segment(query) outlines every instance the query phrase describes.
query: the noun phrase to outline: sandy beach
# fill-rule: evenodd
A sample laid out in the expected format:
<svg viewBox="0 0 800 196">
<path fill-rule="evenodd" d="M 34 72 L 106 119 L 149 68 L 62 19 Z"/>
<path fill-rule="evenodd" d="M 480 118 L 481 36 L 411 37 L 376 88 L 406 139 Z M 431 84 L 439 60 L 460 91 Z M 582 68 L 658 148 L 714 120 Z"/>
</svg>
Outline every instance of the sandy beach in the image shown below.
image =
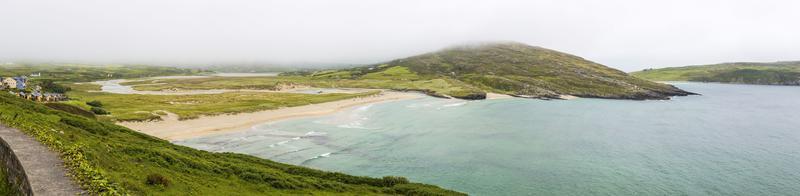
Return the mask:
<svg viewBox="0 0 800 196">
<path fill-rule="evenodd" d="M 250 113 L 244 113 L 229 115 L 206 116 L 195 119 L 179 121 L 176 115 L 170 113 L 166 116 L 164 116 L 162 121 L 148 122 L 122 122 L 118 124 L 153 136 L 172 141 L 242 131 L 248 130 L 253 126 L 260 124 L 296 118 L 300 118 L 318 116 L 330 114 L 358 106 L 363 105 L 381 102 L 411 99 L 425 96 L 419 93 L 407 92 L 384 91 L 379 94 L 371 96 L 295 107 L 291 107 Z"/>
<path fill-rule="evenodd" d="M 504 94 L 492 93 L 487 93 L 486 98 L 487 99 L 502 99 L 513 98 L 512 96 Z"/>
</svg>

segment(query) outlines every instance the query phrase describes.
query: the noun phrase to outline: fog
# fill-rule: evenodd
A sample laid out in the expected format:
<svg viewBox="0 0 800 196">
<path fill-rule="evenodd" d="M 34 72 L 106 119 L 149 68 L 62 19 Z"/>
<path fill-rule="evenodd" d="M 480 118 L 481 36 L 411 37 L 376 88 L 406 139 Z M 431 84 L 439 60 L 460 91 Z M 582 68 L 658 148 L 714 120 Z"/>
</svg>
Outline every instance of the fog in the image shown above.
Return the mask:
<svg viewBox="0 0 800 196">
<path fill-rule="evenodd" d="M 631 0 L 582 1 L 578 0 L 488 1 L 342 0 L 332 1 L 288 0 L 284 1 L 136 0 L 121 1 L 103 0 L 0 0 L 0 61 L 72 62 L 83 63 L 134 63 L 196 65 L 220 64 L 279 65 L 370 64 L 435 50 L 457 44 L 491 41 L 516 41 L 570 53 L 613 67 L 627 71 L 645 68 L 738 61 L 772 61 L 800 59 L 800 1 L 784 0 L 706 0 L 681 0 L 665 1 Z"/>
</svg>

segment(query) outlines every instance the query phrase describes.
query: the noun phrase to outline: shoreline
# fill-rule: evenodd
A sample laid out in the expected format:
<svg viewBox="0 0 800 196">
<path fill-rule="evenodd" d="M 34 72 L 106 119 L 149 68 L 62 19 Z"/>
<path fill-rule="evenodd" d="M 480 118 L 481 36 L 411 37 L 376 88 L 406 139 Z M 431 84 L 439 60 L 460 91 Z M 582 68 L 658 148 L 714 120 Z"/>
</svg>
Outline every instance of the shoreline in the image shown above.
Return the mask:
<svg viewBox="0 0 800 196">
<path fill-rule="evenodd" d="M 376 95 L 348 99 L 322 103 L 260 111 L 258 112 L 211 116 L 204 116 L 194 119 L 180 121 L 175 114 L 169 113 L 165 116 L 162 116 L 162 121 L 146 122 L 120 122 L 116 124 L 156 137 L 170 141 L 174 141 L 242 131 L 246 131 L 256 125 L 290 119 L 311 117 L 327 115 L 355 107 L 374 103 L 413 99 L 425 96 L 418 93 L 390 91 L 385 90 Z"/>
</svg>

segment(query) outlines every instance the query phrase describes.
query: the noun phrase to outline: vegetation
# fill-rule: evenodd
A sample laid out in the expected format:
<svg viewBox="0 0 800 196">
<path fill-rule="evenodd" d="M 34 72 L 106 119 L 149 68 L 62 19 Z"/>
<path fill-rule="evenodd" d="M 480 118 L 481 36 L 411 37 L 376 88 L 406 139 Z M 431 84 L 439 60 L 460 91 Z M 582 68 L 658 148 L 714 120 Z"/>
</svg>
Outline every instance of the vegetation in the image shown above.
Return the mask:
<svg viewBox="0 0 800 196">
<path fill-rule="evenodd" d="M 394 177 L 378 178 L 354 176 L 333 172 L 328 172 L 275 162 L 247 155 L 232 153 L 212 153 L 172 144 L 167 141 L 142 134 L 117 125 L 52 109 L 33 102 L 2 94 L 0 98 L 0 123 L 20 129 L 61 154 L 72 175 L 83 188 L 93 194 L 108 195 L 225 195 L 233 193 L 240 195 L 296 195 L 300 194 L 333 195 L 376 195 L 380 194 L 419 195 L 462 195 L 459 193 L 441 189 L 435 186 L 408 182 L 403 178 Z M 113 106 L 112 102 L 103 101 L 106 107 Z"/>
<path fill-rule="evenodd" d="M 350 94 L 343 94 L 339 93 L 327 94 L 276 93 L 264 92 L 232 92 L 217 94 L 177 95 L 150 95 L 128 94 L 118 94 L 99 92 L 88 92 L 100 89 L 96 84 L 70 84 L 74 90 L 69 92 L 68 96 L 75 101 L 65 103 L 80 107 L 84 107 L 75 103 L 85 102 L 95 114 L 105 114 L 101 110 L 106 111 L 112 115 L 104 116 L 103 119 L 115 121 L 137 121 L 160 120 L 165 111 L 177 114 L 180 119 L 190 119 L 205 115 L 211 115 L 230 114 L 246 112 L 251 112 L 326 102 L 376 94 L 380 91 Z"/>
<path fill-rule="evenodd" d="M 12 183 L 8 181 L 6 169 L 4 164 L 0 164 L 0 195 L 18 195 L 17 190 L 13 187 Z"/>
<path fill-rule="evenodd" d="M 728 63 L 708 65 L 702 65 L 679 67 L 656 69 L 648 69 L 641 71 L 630 73 L 635 76 L 646 79 L 660 81 L 685 81 L 708 82 L 772 85 L 800 85 L 800 61 L 792 62 L 756 63 Z"/>
<path fill-rule="evenodd" d="M 58 110 L 77 115 L 89 118 L 95 118 L 95 112 L 91 111 L 88 111 L 79 106 L 72 105 L 64 103 L 45 103 L 45 106 L 49 107 L 53 109 Z"/>
<path fill-rule="evenodd" d="M 371 67 L 373 71 L 389 70 L 398 67 L 405 67 L 423 77 L 451 78 L 487 91 L 529 97 L 545 97 L 554 98 L 560 95 L 571 95 L 581 97 L 614 98 L 625 99 L 663 99 L 676 95 L 686 95 L 691 94 L 670 85 L 655 83 L 632 77 L 623 72 L 584 59 L 576 56 L 543 48 L 530 46 L 518 43 L 489 43 L 477 45 L 455 47 L 435 52 L 392 61 L 383 66 Z"/>
<path fill-rule="evenodd" d="M 111 113 L 109 112 L 104 109 L 100 107 L 93 107 L 90 109 L 92 113 L 99 115 L 107 115 Z"/>
<path fill-rule="evenodd" d="M 99 100 L 91 100 L 93 101 L 86 102 L 86 106 L 87 105 L 94 107 L 103 107 L 102 101 L 101 103 Z"/>
<path fill-rule="evenodd" d="M 66 92 L 71 90 L 70 88 L 56 83 L 52 80 L 48 79 L 43 79 L 45 80 L 40 80 L 38 84 L 42 89 L 43 92 L 58 93 L 66 93 Z"/>
<path fill-rule="evenodd" d="M 170 183 L 170 181 L 165 177 L 159 174 L 151 174 L 149 175 L 148 175 L 146 180 L 146 184 L 151 185 L 157 186 L 168 187 Z"/>
<path fill-rule="evenodd" d="M 27 76 L 37 73 L 41 73 L 41 76 L 28 78 L 33 82 L 41 81 L 76 82 L 84 82 L 100 80 L 149 77 L 157 76 L 188 75 L 200 74 L 209 72 L 203 70 L 193 69 L 182 69 L 178 68 L 154 66 L 136 65 L 93 65 L 71 64 L 13 64 L 9 65 L 0 65 L 0 77 L 19 76 Z"/>
</svg>

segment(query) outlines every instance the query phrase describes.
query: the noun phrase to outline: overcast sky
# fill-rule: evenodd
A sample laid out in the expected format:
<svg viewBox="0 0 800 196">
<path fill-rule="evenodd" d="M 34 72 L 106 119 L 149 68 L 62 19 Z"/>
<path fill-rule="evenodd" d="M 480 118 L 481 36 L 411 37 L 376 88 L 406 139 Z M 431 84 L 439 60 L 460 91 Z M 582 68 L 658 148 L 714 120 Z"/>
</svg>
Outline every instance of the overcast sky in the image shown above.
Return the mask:
<svg viewBox="0 0 800 196">
<path fill-rule="evenodd" d="M 792 0 L 602 0 L 545 0 L 511 1 L 489 0 L 482 1 L 386 0 L 294 0 L 276 1 L 254 0 L 190 0 L 180 1 L 158 0 L 130 0 L 124 1 L 102 0 L 0 0 L 0 60 L 15 61 L 23 60 L 34 61 L 110 63 L 199 64 L 283 64 L 336 63 L 360 64 L 375 63 L 439 49 L 450 45 L 486 41 L 516 41 L 570 53 L 619 69 L 630 71 L 644 68 L 737 61 L 763 61 L 800 60 L 800 1 Z"/>
</svg>

